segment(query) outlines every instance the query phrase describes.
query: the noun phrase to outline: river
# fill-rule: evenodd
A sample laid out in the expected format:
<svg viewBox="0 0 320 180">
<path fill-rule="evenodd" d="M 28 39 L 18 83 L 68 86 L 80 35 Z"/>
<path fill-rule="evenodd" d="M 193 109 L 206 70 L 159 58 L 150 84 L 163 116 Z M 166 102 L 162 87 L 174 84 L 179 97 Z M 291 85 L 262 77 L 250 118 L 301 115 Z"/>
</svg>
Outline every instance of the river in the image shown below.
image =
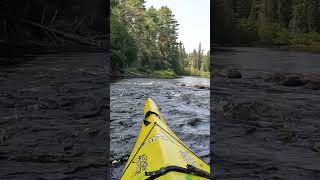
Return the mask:
<svg viewBox="0 0 320 180">
<path fill-rule="evenodd" d="M 237 68 L 243 75 L 241 79 L 231 79 L 223 77 L 211 77 L 211 108 L 209 108 L 209 90 L 192 87 L 196 83 L 209 84 L 209 79 L 186 77 L 175 79 L 123 79 L 111 84 L 110 96 L 111 120 L 111 144 L 112 179 L 118 178 L 135 142 L 143 116 L 143 106 L 147 97 L 152 97 L 157 104 L 172 130 L 194 151 L 208 163 L 211 156 L 214 161 L 213 173 L 217 179 L 305 179 L 318 180 L 320 176 L 320 123 L 319 119 L 320 107 L 320 91 L 302 86 L 290 87 L 261 79 L 257 75 L 268 73 L 294 73 L 306 76 L 318 76 L 320 67 L 320 54 L 302 52 L 282 51 L 264 48 L 226 48 L 214 53 L 213 67 Z M 0 165 L 0 179 L 93 179 L 104 179 L 107 159 L 107 147 L 105 119 L 109 101 L 106 94 L 107 86 L 105 67 L 106 61 L 106 53 L 46 53 L 40 54 L 29 54 L 22 57 L 9 57 L 1 58 L 1 62 L 19 62 L 11 66 L 1 65 L 0 80 Z M 213 123 L 211 140 L 212 144 L 209 154 L 209 114 Z M 177 86 L 183 82 L 186 86 Z"/>
<path fill-rule="evenodd" d="M 109 103 L 107 95 L 106 57 L 107 53 L 51 52 L 44 52 L 28 53 L 17 56 L 0 57 L 1 64 L 0 77 L 0 179 L 17 179 L 28 180 L 41 179 L 45 180 L 80 179 L 105 179 L 107 164 L 108 147 L 106 138 L 106 114 Z"/>
<path fill-rule="evenodd" d="M 209 122 L 210 118 L 209 103 L 209 89 L 199 89 L 193 86 L 199 84 L 210 86 L 210 80 L 205 78 L 187 77 L 183 77 L 175 79 L 154 79 L 144 78 L 124 79 L 111 84 L 110 96 L 111 108 L 111 148 L 110 146 L 112 164 L 111 175 L 112 179 L 118 179 L 135 143 L 144 116 L 143 112 L 144 104 L 148 97 L 151 97 L 159 107 L 162 114 L 166 120 L 169 126 L 195 153 L 208 162 L 210 161 L 209 143 L 210 139 L 210 129 Z M 179 86 L 176 84 L 185 84 L 185 86 Z"/>
<path fill-rule="evenodd" d="M 249 74 L 255 72 L 255 73 L 268 72 L 293 73 L 306 74 L 310 74 L 319 73 L 320 63 L 319 59 L 320 54 L 316 53 L 291 51 L 286 51 L 278 49 L 266 48 L 239 48 L 226 48 L 218 50 L 214 55 L 214 61 L 220 64 L 225 64 L 232 65 L 236 67 L 240 67 L 242 70 L 246 70 Z"/>
<path fill-rule="evenodd" d="M 285 51 L 267 48 L 223 48 L 215 51 L 212 63 L 213 71 L 220 71 L 232 68 L 237 69 L 243 76 L 239 79 L 232 79 L 221 76 L 212 76 L 213 88 L 211 99 L 211 117 L 213 117 L 212 142 L 211 156 L 215 162 L 213 171 L 216 179 L 274 179 L 288 180 L 292 179 L 307 180 L 313 180 L 320 179 L 320 123 L 319 119 L 320 107 L 320 91 L 315 88 L 310 88 L 302 83 L 298 86 L 289 86 L 259 77 L 263 74 L 295 74 L 305 78 L 311 76 L 319 76 L 320 71 L 320 54 L 303 52 Z M 320 81 L 314 80 L 319 85 Z"/>
</svg>

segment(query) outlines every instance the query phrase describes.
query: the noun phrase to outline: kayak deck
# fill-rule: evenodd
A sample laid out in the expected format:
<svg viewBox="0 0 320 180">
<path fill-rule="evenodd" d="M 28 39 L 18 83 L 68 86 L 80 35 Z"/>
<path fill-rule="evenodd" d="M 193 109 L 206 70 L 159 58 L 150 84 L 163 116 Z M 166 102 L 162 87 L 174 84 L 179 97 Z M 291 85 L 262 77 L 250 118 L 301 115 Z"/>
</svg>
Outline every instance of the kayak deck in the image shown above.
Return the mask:
<svg viewBox="0 0 320 180">
<path fill-rule="evenodd" d="M 157 179 L 161 180 L 182 179 L 190 179 L 197 180 L 208 179 L 210 167 L 186 146 L 171 130 L 163 118 L 162 118 L 158 109 L 154 102 L 149 98 L 146 103 L 144 112 L 146 116 L 141 126 L 141 130 L 131 154 L 125 167 L 121 178 L 122 180 L 133 179 L 141 180 L 144 179 Z"/>
</svg>

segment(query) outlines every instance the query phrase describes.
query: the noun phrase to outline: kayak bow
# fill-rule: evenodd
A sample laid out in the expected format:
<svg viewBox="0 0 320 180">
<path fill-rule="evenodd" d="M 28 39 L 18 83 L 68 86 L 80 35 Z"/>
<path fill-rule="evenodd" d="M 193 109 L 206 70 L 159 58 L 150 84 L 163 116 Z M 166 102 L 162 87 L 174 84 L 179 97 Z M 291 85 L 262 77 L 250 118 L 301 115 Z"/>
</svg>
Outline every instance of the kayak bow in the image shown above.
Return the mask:
<svg viewBox="0 0 320 180">
<path fill-rule="evenodd" d="M 201 159 L 185 144 L 177 137 L 169 127 L 161 115 L 156 105 L 151 98 L 148 98 L 145 105 L 144 111 L 145 117 L 141 126 L 141 130 L 134 147 L 122 173 L 121 180 L 150 180 L 154 179 L 165 180 L 173 180 L 171 179 L 180 180 L 197 180 L 210 179 L 210 168 L 208 164 Z"/>
</svg>

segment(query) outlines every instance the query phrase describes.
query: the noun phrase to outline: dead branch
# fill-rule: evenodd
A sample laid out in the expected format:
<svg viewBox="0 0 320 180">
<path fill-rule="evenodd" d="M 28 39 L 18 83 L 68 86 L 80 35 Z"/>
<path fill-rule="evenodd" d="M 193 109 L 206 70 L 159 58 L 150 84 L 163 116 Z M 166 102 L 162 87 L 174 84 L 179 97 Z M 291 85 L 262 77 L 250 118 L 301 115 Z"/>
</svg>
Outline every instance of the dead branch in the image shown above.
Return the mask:
<svg viewBox="0 0 320 180">
<path fill-rule="evenodd" d="M 142 74 L 135 73 L 130 71 L 128 71 L 122 68 L 118 68 L 118 67 L 113 66 L 110 68 L 113 68 L 119 70 L 123 72 L 127 72 L 125 73 L 131 74 L 137 76 L 142 76 Z"/>
<path fill-rule="evenodd" d="M 50 25 L 52 25 L 56 18 L 58 13 L 58 10 L 56 8 L 54 15 L 51 20 L 50 23 Z"/>
<path fill-rule="evenodd" d="M 44 25 L 39 24 L 29 20 L 23 19 L 22 18 L 21 23 L 23 23 L 37 28 L 46 29 L 44 30 L 49 31 L 54 33 L 58 36 L 63 37 L 63 38 L 75 41 L 77 41 L 82 44 L 90 45 L 99 47 L 100 46 L 100 42 L 92 39 L 82 37 L 82 36 L 77 35 L 69 33 L 64 32 L 53 28 L 50 28 Z"/>
<path fill-rule="evenodd" d="M 42 15 L 41 24 L 44 24 L 44 20 L 46 11 L 46 8 L 44 8 Z"/>
</svg>

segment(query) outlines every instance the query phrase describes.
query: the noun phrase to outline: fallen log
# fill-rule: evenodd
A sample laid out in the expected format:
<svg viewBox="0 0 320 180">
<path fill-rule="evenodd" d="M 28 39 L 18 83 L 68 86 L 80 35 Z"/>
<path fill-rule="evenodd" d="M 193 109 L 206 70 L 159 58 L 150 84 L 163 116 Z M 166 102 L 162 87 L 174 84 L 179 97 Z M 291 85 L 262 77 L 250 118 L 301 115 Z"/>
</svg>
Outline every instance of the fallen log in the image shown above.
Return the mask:
<svg viewBox="0 0 320 180">
<path fill-rule="evenodd" d="M 49 31 L 57 35 L 69 40 L 77 41 L 82 44 L 90 45 L 100 47 L 100 41 L 93 40 L 88 38 L 85 38 L 81 36 L 69 33 L 64 32 L 56 29 L 47 27 L 47 26 L 24 19 L 23 18 L 20 22 L 31 26 L 43 29 L 47 31 Z"/>
<path fill-rule="evenodd" d="M 136 73 L 129 71 L 128 71 L 124 69 L 112 66 L 111 68 L 113 68 L 127 73 L 130 74 L 137 76 L 142 76 L 144 75 Z"/>
<path fill-rule="evenodd" d="M 41 47 L 45 47 L 46 45 L 43 43 L 31 40 L 27 40 L 28 43 L 35 46 Z"/>
</svg>

